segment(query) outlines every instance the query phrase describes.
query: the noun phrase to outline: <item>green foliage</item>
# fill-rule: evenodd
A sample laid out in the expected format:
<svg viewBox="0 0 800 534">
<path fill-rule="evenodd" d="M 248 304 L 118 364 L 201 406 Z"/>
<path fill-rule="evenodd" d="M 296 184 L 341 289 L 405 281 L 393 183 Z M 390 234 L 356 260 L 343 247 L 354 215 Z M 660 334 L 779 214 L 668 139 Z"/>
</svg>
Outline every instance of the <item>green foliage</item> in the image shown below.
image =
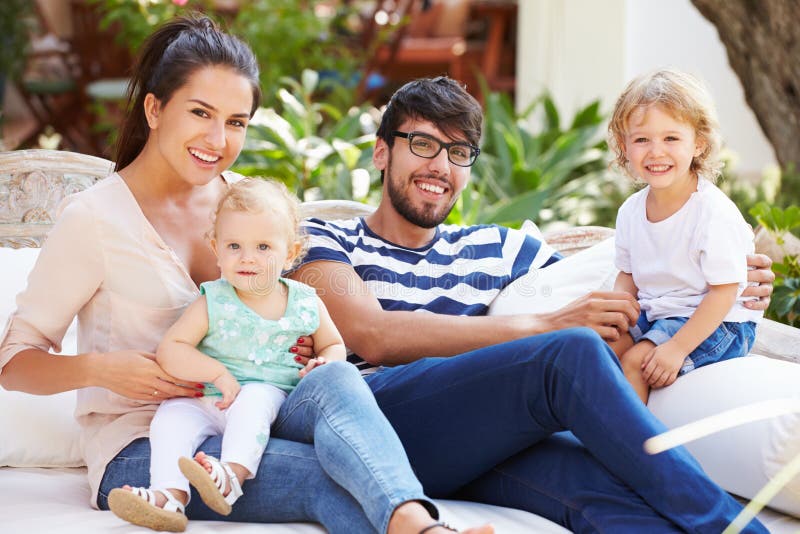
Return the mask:
<svg viewBox="0 0 800 534">
<path fill-rule="evenodd" d="M 473 169 L 473 178 L 447 221 L 460 224 L 493 223 L 517 226 L 525 219 L 531 219 L 540 224 L 558 220 L 576 223 L 613 225 L 616 209 L 628 194 L 629 181 L 606 170 L 607 147 L 603 138 L 604 117 L 600 112 L 597 100 L 577 112 L 567 128 L 562 128 L 560 115 L 551 97 L 546 93 L 536 99 L 522 112 L 517 114 L 508 95 L 486 91 L 485 130 L 481 154 Z M 537 129 L 531 126 L 533 117 L 542 125 Z"/>
<path fill-rule="evenodd" d="M 348 46 L 348 39 L 352 32 L 348 28 L 356 17 L 356 6 L 342 5 L 333 10 L 327 0 L 244 0 L 234 19 L 223 26 L 249 44 L 259 61 L 260 79 L 266 107 L 278 105 L 276 94 L 285 75 L 298 79 L 305 68 L 331 74 L 332 81 L 326 89 L 330 94 L 328 99 L 337 99 L 342 107 L 353 103 L 353 92 L 346 87 L 355 84 L 355 77 L 364 61 L 363 51 L 359 52 L 357 46 Z M 220 22 L 221 17 L 214 9 L 211 0 L 89 0 L 100 5 L 103 12 L 103 28 L 118 22 L 118 42 L 135 53 L 143 41 L 155 27 L 177 15 L 200 11 Z"/>
<path fill-rule="evenodd" d="M 328 198 L 366 200 L 370 183 L 374 181 L 369 172 L 376 127 L 377 110 L 372 113 L 366 108 L 352 108 L 346 113 L 327 103 L 315 101 L 314 97 L 320 83 L 317 72 L 305 70 L 300 82 L 287 77 L 280 81 L 291 90 L 283 88 L 277 92 L 282 106 L 280 113 L 272 108 L 260 108 L 249 125 L 246 145 L 233 169 L 243 174 L 273 177 L 282 181 L 302 199 Z M 354 178 L 364 180 L 363 185 L 354 187 Z"/>
<path fill-rule="evenodd" d="M 784 236 L 788 233 L 800 229 L 800 207 L 793 206 L 783 209 L 761 202 L 751 209 L 750 214 L 770 233 L 784 253 L 783 261 L 772 264 L 776 275 L 776 280 L 771 302 L 767 312 L 767 317 L 795 326 L 800 326 L 800 260 L 797 255 L 786 253 Z"/>
<path fill-rule="evenodd" d="M 147 36 L 151 34 L 154 28 L 177 15 L 206 10 L 207 0 L 88 0 L 99 6 L 103 15 L 102 19 L 101 28 L 106 29 L 117 22 L 118 32 L 115 36 L 117 43 L 135 53 Z"/>
<path fill-rule="evenodd" d="M 244 3 L 230 29 L 248 42 L 259 59 L 261 72 L 260 78 L 266 106 L 278 105 L 275 95 L 281 85 L 281 79 L 286 76 L 299 79 L 303 70 L 308 69 L 330 74 L 337 83 L 330 84 L 329 90 L 338 91 L 335 96 L 343 108 L 353 103 L 353 92 L 342 87 L 354 84 L 354 77 L 365 59 L 355 45 L 347 46 L 350 35 L 348 24 L 356 13 L 356 6 L 341 5 L 334 11 L 328 7 L 332 3 L 321 0 L 253 0 Z"/>
<path fill-rule="evenodd" d="M 25 56 L 29 43 L 31 17 L 33 13 L 33 3 L 29 0 L 3 0 L 0 4 L 0 76 L 4 75 L 11 79 L 15 79 L 21 72 L 24 65 Z"/>
</svg>

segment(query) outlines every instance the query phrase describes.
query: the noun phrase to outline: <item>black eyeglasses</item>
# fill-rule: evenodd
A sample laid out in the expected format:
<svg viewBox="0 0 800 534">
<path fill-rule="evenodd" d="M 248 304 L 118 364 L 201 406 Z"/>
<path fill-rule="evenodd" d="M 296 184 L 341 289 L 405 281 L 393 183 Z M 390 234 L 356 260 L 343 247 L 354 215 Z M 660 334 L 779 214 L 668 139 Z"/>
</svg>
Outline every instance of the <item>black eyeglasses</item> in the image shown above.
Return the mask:
<svg viewBox="0 0 800 534">
<path fill-rule="evenodd" d="M 392 135 L 396 137 L 408 138 L 409 148 L 413 155 L 429 159 L 435 158 L 439 154 L 442 149 L 445 149 L 450 162 L 458 166 L 467 167 L 472 166 L 480 153 L 480 149 L 468 143 L 460 142 L 446 143 L 428 134 L 417 132 L 413 132 L 407 133 L 393 130 Z"/>
</svg>

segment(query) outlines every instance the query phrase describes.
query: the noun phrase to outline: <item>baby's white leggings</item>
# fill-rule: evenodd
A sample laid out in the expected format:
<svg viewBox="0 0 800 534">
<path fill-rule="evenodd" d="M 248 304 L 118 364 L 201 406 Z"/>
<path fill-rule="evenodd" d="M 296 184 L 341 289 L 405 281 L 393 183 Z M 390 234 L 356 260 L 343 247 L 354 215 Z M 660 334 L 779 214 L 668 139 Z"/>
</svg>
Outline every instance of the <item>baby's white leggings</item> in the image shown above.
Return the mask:
<svg viewBox="0 0 800 534">
<path fill-rule="evenodd" d="M 158 408 L 150 426 L 151 461 L 150 472 L 151 480 L 150 487 L 158 489 L 173 488 L 189 492 L 189 484 L 178 468 L 178 460 L 180 456 L 193 457 L 200 444 L 210 436 L 223 434 L 220 461 L 241 464 L 251 472 L 250 478 L 255 476 L 269 437 L 270 427 L 287 395 L 283 390 L 266 383 L 248 383 L 243 386 L 231 406 L 225 410 L 220 410 L 214 405 L 222 396 L 211 396 L 198 399 L 180 398 L 166 400 Z"/>
</svg>

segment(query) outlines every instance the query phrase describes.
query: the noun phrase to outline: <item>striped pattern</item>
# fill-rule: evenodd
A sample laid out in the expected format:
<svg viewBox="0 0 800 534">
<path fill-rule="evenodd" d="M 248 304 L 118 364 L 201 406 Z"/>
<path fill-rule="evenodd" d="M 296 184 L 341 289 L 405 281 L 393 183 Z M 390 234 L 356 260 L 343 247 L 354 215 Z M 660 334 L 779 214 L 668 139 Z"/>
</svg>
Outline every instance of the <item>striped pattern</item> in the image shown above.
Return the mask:
<svg viewBox="0 0 800 534">
<path fill-rule="evenodd" d="M 492 225 L 469 226 L 439 225 L 435 238 L 427 246 L 417 249 L 404 248 L 384 240 L 372 232 L 362 218 L 328 221 L 313 218 L 304 221 L 304 229 L 309 237 L 309 250 L 302 262 L 333 261 L 351 265 L 385 310 L 398 310 L 455 315 L 485 315 L 490 303 L 503 288 L 533 268 L 544 267 L 562 258 L 554 249 L 520 231 Z M 362 369 L 369 368 L 369 364 L 354 356 L 350 359 Z"/>
</svg>

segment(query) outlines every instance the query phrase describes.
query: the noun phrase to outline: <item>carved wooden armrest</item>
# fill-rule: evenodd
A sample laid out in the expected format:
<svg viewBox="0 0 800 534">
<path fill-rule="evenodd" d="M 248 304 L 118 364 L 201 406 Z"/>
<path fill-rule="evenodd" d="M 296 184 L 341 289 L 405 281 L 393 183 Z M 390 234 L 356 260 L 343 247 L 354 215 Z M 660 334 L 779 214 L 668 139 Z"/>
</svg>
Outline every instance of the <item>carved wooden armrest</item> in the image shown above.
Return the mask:
<svg viewBox="0 0 800 534">
<path fill-rule="evenodd" d="M 585 249 L 614 236 L 615 231 L 609 228 L 597 226 L 582 226 L 545 233 L 544 238 L 547 244 L 559 251 L 563 256 L 568 256 Z"/>
<path fill-rule="evenodd" d="M 40 247 L 55 218 L 55 211 L 63 198 L 86 188 L 113 172 L 113 163 L 104 159 L 71 152 L 47 150 L 21 150 L 0 153 L 0 247 Z"/>
</svg>

